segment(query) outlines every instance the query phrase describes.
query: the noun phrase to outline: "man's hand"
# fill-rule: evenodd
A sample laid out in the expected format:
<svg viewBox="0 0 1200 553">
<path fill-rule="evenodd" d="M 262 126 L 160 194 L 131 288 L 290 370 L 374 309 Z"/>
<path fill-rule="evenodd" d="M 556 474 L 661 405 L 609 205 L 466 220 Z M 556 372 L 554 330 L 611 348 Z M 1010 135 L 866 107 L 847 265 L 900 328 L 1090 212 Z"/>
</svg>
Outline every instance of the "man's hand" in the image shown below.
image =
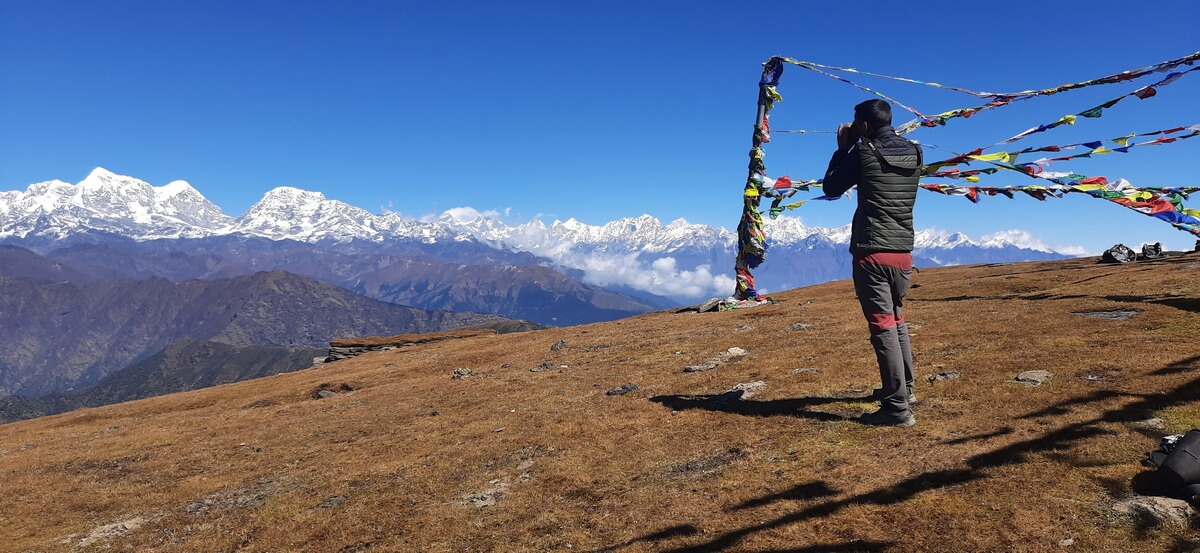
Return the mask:
<svg viewBox="0 0 1200 553">
<path fill-rule="evenodd" d="M 846 150 L 856 142 L 857 138 L 853 132 L 851 124 L 839 124 L 837 131 L 837 140 L 839 152 Z"/>
</svg>

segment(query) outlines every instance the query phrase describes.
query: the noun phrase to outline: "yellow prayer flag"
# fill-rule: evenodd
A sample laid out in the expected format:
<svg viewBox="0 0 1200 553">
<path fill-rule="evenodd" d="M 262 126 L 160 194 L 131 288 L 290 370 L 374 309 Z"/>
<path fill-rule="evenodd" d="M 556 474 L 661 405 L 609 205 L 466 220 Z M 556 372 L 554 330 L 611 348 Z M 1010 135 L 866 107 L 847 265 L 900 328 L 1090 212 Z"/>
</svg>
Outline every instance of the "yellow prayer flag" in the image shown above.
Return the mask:
<svg viewBox="0 0 1200 553">
<path fill-rule="evenodd" d="M 998 161 L 1007 162 L 1010 158 L 1008 152 L 996 152 L 996 153 L 980 155 L 974 155 L 968 156 L 969 158 L 981 161 Z"/>
<path fill-rule="evenodd" d="M 1064 123 L 1070 125 L 1074 125 L 1076 120 L 1076 115 L 1066 115 L 1055 123 Z"/>
<path fill-rule="evenodd" d="M 969 176 L 964 179 L 969 182 L 976 183 L 980 181 L 980 178 L 977 176 Z"/>
<path fill-rule="evenodd" d="M 1107 154 L 1112 153 L 1112 150 L 1102 147 L 1096 149 L 1091 152 L 1093 154 Z"/>
<path fill-rule="evenodd" d="M 1112 141 L 1123 146 L 1128 146 L 1129 140 L 1136 136 L 1136 134 L 1129 134 L 1129 135 L 1117 138 L 1112 139 Z"/>
</svg>

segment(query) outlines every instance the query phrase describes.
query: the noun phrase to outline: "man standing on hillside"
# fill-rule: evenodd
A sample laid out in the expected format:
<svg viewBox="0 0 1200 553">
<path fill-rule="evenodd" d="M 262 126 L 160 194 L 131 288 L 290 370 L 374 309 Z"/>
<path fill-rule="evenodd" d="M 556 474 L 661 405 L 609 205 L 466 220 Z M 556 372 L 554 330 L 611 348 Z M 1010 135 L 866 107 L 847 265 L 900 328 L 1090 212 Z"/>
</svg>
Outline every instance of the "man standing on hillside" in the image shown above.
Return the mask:
<svg viewBox="0 0 1200 553">
<path fill-rule="evenodd" d="M 891 125 L 891 106 L 883 100 L 869 100 L 856 105 L 853 123 L 840 126 L 837 133 L 838 149 L 832 156 L 823 184 L 825 195 L 839 196 L 854 186 L 858 186 L 858 206 L 853 217 L 850 250 L 853 256 L 853 283 L 870 331 L 870 340 L 876 353 L 882 384 L 873 397 L 881 402 L 880 410 L 862 415 L 860 421 L 867 424 L 908 427 L 916 423 L 910 407 L 916 400 L 912 393 L 914 368 L 908 331 L 903 314 L 903 299 L 911 284 L 913 238 L 913 210 L 922 166 L 922 153 L 919 146 L 897 135 Z"/>
</svg>

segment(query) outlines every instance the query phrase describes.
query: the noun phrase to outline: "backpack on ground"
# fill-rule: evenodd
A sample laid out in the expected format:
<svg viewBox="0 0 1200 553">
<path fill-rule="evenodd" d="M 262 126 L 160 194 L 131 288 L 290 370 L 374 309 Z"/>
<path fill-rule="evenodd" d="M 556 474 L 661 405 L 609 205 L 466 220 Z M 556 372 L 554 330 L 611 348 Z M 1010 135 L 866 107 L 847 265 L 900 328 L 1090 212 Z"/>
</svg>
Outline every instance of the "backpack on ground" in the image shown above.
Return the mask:
<svg viewBox="0 0 1200 553">
<path fill-rule="evenodd" d="M 1138 255 L 1132 249 L 1122 244 L 1118 243 L 1104 252 L 1101 257 L 1101 262 L 1106 263 L 1126 263 L 1136 261 Z"/>
<path fill-rule="evenodd" d="M 1142 252 L 1138 259 L 1155 259 L 1165 257 L 1161 242 L 1157 242 L 1153 244 L 1144 244 L 1142 247 Z"/>
<path fill-rule="evenodd" d="M 1200 495 L 1200 430 L 1194 429 L 1181 436 L 1169 436 L 1163 439 L 1159 449 L 1149 455 L 1149 463 L 1158 467 L 1157 474 L 1165 491 L 1177 497 L 1190 501 Z"/>
</svg>

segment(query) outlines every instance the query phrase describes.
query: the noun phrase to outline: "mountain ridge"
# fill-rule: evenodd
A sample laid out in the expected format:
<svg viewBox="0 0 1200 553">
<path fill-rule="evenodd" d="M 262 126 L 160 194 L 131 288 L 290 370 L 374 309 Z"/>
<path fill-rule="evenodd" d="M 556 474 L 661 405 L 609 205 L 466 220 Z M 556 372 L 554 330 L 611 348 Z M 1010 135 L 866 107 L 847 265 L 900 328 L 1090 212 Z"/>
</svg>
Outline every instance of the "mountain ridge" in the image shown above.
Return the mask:
<svg viewBox="0 0 1200 553">
<path fill-rule="evenodd" d="M 170 215 L 183 209 L 179 206 L 147 207 L 141 199 L 126 207 L 113 208 L 127 197 L 150 198 L 164 189 L 195 191 L 181 180 L 157 189 L 139 180 L 112 174 L 98 167 L 87 179 L 73 186 L 58 180 L 52 187 L 33 185 L 25 192 L 7 192 L 0 195 L 0 240 L 41 249 L 88 231 L 110 232 L 136 240 L 237 236 L 241 235 L 318 244 L 329 243 L 410 241 L 446 247 L 461 243 L 476 243 L 500 250 L 530 253 L 561 270 L 579 270 L 585 284 L 637 290 L 688 302 L 703 297 L 728 295 L 733 289 L 732 262 L 737 235 L 725 228 L 694 224 L 680 218 L 665 224 L 651 215 L 622 218 L 599 225 L 589 225 L 572 218 L 547 224 L 537 218 L 515 226 L 470 208 L 454 208 L 430 220 L 409 220 L 395 213 L 375 214 L 317 193 L 290 187 L 276 187 L 237 218 L 226 216 L 198 193 L 181 194 L 203 215 L 192 224 Z M 765 222 L 770 250 L 766 270 L 760 271 L 759 289 L 775 291 L 848 276 L 849 225 L 831 228 L 805 226 L 801 220 L 787 216 Z M 915 257 L 924 265 L 1054 259 L 1077 255 L 1080 251 L 1055 252 L 1024 231 L 1010 230 L 977 240 L 965 235 L 926 229 L 916 231 Z M 774 261 L 792 270 L 784 272 L 770 270 Z M 103 210 L 110 209 L 118 215 L 105 219 Z M 148 212 L 140 219 L 121 214 Z M 120 194 L 123 189 L 137 190 L 137 195 Z M 90 196 L 80 192 L 81 188 L 95 192 Z M 810 256 L 822 260 L 814 265 Z"/>
<path fill-rule="evenodd" d="M 323 348 L 334 336 L 446 330 L 499 319 L 496 315 L 421 310 L 370 299 L 330 284 L 278 270 L 228 278 L 174 282 L 161 277 L 81 283 L 46 281 L 0 276 L 0 311 L 11 324 L 0 325 L 0 392 L 36 396 L 91 384 L 183 338 L 208 340 L 238 347 L 259 346 Z"/>
</svg>

